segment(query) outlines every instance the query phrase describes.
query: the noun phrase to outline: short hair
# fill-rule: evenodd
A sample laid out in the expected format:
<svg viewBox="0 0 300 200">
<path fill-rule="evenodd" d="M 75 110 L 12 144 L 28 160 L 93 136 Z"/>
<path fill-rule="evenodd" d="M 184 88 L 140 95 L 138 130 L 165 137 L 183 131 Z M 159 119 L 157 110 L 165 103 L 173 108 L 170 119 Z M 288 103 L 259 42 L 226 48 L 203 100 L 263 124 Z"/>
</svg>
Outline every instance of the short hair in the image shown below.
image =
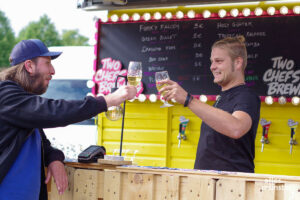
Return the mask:
<svg viewBox="0 0 300 200">
<path fill-rule="evenodd" d="M 220 48 L 228 50 L 229 56 L 231 57 L 232 61 L 239 57 L 241 57 L 243 60 L 243 64 L 242 66 L 244 71 L 247 65 L 247 51 L 245 41 L 245 37 L 241 35 L 240 36 L 232 37 L 228 37 L 217 41 L 212 45 L 212 49 L 217 47 Z"/>
</svg>

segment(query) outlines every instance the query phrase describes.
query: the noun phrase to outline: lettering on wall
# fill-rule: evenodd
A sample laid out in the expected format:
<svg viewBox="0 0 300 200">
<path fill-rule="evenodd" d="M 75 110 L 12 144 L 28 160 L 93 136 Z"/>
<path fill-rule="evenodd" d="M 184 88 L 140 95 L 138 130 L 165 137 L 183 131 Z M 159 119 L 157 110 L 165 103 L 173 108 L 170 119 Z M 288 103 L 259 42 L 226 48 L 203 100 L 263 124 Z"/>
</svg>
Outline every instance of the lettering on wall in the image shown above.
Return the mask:
<svg viewBox="0 0 300 200">
<path fill-rule="evenodd" d="M 271 68 L 265 71 L 264 75 L 263 76 L 263 80 L 268 86 L 267 95 L 286 96 L 286 95 L 291 96 L 300 95 L 300 85 L 299 81 L 300 77 L 300 70 L 295 70 L 295 63 L 293 59 L 284 58 L 283 56 L 277 56 L 279 57 L 275 57 L 271 58 L 273 64 Z"/>
<path fill-rule="evenodd" d="M 118 75 L 121 75 L 126 76 L 127 74 L 127 69 L 122 69 L 122 65 L 120 61 L 118 60 L 114 60 L 111 58 L 105 58 L 101 60 L 102 66 L 102 68 L 98 70 L 97 71 L 94 76 L 94 81 L 98 86 L 98 93 L 100 93 L 106 95 L 111 93 L 111 88 L 115 87 L 115 81 Z M 119 78 L 117 82 L 117 86 L 118 88 L 121 86 L 125 85 L 125 79 L 123 78 Z M 142 81 L 137 87 L 137 97 L 143 90 L 143 86 Z"/>
</svg>

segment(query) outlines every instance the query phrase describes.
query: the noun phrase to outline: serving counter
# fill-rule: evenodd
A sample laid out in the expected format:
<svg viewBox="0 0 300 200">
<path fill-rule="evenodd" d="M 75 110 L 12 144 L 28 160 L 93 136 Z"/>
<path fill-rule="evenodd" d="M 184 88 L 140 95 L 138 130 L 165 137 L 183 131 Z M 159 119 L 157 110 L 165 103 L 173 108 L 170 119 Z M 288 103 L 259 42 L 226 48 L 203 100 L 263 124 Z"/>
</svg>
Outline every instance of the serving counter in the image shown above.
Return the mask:
<svg viewBox="0 0 300 200">
<path fill-rule="evenodd" d="M 108 200 L 134 200 L 143 199 L 160 200 L 164 199 L 181 200 L 231 200 L 235 199 L 240 200 L 295 200 L 300 199 L 300 177 L 296 176 L 288 176 L 229 172 L 196 170 L 186 169 L 163 168 L 153 167 L 127 166 L 118 166 L 94 164 L 66 163 L 66 168 L 68 173 L 69 187 L 63 195 L 58 195 L 54 181 L 51 184 L 50 200 L 99 200 L 103 199 Z"/>
</svg>

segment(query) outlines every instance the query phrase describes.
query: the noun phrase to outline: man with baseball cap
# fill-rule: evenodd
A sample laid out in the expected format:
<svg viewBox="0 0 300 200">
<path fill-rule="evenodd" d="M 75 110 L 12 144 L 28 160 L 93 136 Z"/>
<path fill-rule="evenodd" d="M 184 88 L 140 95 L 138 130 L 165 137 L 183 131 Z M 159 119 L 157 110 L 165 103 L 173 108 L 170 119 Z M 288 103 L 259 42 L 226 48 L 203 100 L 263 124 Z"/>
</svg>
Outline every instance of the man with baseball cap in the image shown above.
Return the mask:
<svg viewBox="0 0 300 200">
<path fill-rule="evenodd" d="M 61 195 L 68 186 L 67 177 L 63 164 L 64 156 L 60 150 L 53 148 L 43 132 L 43 128 L 49 128 L 53 127 L 64 126 L 91 118 L 101 112 L 106 111 L 108 107 L 119 105 L 124 101 L 133 98 L 136 94 L 136 88 L 133 86 L 125 86 L 121 87 L 115 92 L 106 96 L 94 97 L 89 96 L 82 100 L 71 101 L 47 99 L 39 96 L 47 90 L 50 81 L 55 72 L 50 60 L 57 58 L 62 52 L 50 52 L 43 42 L 37 39 L 19 41 L 12 50 L 10 57 L 11 67 L 5 70 L 0 73 L 0 199 L 21 200 L 28 199 L 32 200 L 47 199 L 47 185 L 52 175 L 55 180 L 59 192 Z M 47 167 L 47 176 L 45 178 L 44 167 Z"/>
</svg>

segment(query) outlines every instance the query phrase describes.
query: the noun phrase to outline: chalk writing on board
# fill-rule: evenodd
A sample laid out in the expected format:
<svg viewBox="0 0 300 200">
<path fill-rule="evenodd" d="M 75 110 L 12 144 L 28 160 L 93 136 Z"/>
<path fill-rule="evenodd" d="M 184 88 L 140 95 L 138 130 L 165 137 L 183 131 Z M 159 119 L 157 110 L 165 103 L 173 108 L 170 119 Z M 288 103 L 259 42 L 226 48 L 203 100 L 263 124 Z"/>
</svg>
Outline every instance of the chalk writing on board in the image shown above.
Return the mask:
<svg viewBox="0 0 300 200">
<path fill-rule="evenodd" d="M 280 56 L 271 58 L 273 62 L 272 68 L 268 69 L 264 74 L 263 77 L 263 81 L 267 83 L 268 85 L 268 89 L 267 94 L 270 95 L 300 95 L 300 86 L 299 82 L 300 76 L 300 70 L 294 70 L 295 66 L 295 64 L 294 60 L 285 58 L 281 57 L 283 56 Z"/>
</svg>

